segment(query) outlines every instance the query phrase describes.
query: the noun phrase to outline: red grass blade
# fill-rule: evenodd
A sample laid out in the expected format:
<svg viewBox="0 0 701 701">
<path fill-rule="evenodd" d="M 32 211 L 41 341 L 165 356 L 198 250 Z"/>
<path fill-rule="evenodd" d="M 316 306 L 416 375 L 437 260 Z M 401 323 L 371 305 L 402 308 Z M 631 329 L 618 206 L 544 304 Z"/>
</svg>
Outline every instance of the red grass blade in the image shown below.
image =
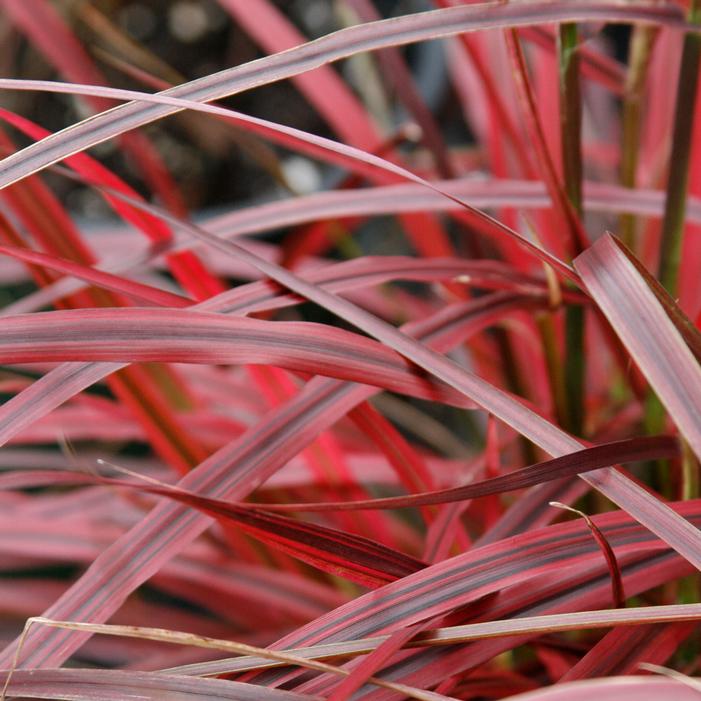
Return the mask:
<svg viewBox="0 0 701 701">
<path fill-rule="evenodd" d="M 614 464 L 662 458 L 680 457 L 681 452 L 678 442 L 674 437 L 660 436 L 624 440 L 583 449 L 558 458 L 520 469 L 508 474 L 480 481 L 460 487 L 406 496 L 381 498 L 361 501 L 283 504 L 248 504 L 251 508 L 258 507 L 276 511 L 298 511 L 315 512 L 369 509 L 382 509 L 442 504 L 467 500 L 527 487 L 549 481 L 584 473 Z"/>
<path fill-rule="evenodd" d="M 343 577 L 367 587 L 374 588 L 422 569 L 425 563 L 366 538 L 258 510 L 251 510 L 219 500 L 211 499 L 179 489 L 154 487 L 107 479 L 106 484 L 133 488 L 172 499 L 195 508 L 226 523 L 232 523 L 254 537 L 326 572 Z"/>
<path fill-rule="evenodd" d="M 241 499 L 310 443 L 316 436 L 373 394 L 375 390 L 318 378 L 308 383 L 294 399 L 273 412 L 243 436 L 221 449 L 189 474 L 179 485 L 216 498 Z M 173 504 L 162 504 L 131 531 L 104 552 L 80 580 L 45 613 L 47 617 L 77 620 L 79 616 L 87 616 L 92 620 L 105 620 L 135 588 L 160 569 L 210 524 L 209 519 Z M 105 369 L 103 364 L 80 365 L 76 368 L 67 364 L 34 383 L 8 411 L 13 427 L 21 424 L 28 412 L 38 412 L 48 404 L 65 400 L 65 387 L 75 394 L 75 385 L 85 382 L 89 383 Z M 424 323 L 414 324 L 406 329 L 442 349 L 447 349 L 488 322 L 490 315 L 484 299 L 475 302 L 455 305 Z M 24 650 L 32 665 L 43 665 L 63 658 L 80 644 L 82 637 L 75 634 L 37 629 L 31 630 L 25 641 Z M 11 646 L 0 657 L 8 665 L 13 655 Z M 22 401 L 29 391 L 29 404 Z M 463 327 L 463 335 L 457 334 L 457 327 Z M 471 326 L 471 316 L 475 310 L 476 315 Z M 13 404 L 13 399 L 0 409 Z"/>
<path fill-rule="evenodd" d="M 123 294 L 136 300 L 159 306 L 181 308 L 191 305 L 193 301 L 186 297 L 146 285 L 68 260 L 47 254 L 13 246 L 0 246 L 0 255 L 5 255 L 58 272 L 75 277 L 100 288 Z"/>
<path fill-rule="evenodd" d="M 139 194 L 118 177 L 100 163 L 87 154 L 79 153 L 67 159 L 66 164 L 85 176 L 124 193 L 140 199 Z M 117 199 L 106 196 L 106 199 L 122 217 L 144 231 L 152 240 L 160 242 L 168 241 L 171 237 L 171 231 L 157 218 L 145 215 L 137 209 L 132 208 Z M 0 118 L 31 138 L 37 141 L 50 135 L 49 131 L 25 118 L 5 109 L 0 109 Z"/>
<path fill-rule="evenodd" d="M 683 623 L 671 624 L 659 623 L 653 625 L 648 629 L 634 628 L 626 626 L 612 630 L 587 652 L 587 654 L 562 677 L 561 681 L 571 681 L 588 678 L 637 673 L 641 662 L 664 664 L 686 638 L 699 627 L 697 623 Z"/>
<path fill-rule="evenodd" d="M 225 241 L 197 227 L 186 225 L 161 211 L 162 216 L 194 237 L 229 255 L 249 263 L 276 281 L 337 315 L 403 355 L 438 378 L 474 400 L 477 405 L 501 420 L 554 456 L 560 456 L 583 447 L 581 443 L 510 395 L 464 369 L 453 361 L 408 337 L 390 325 L 347 301 L 307 282 L 295 275 L 251 253 L 237 244 Z M 614 469 L 607 468 L 586 474 L 581 478 L 623 508 L 667 542 L 701 570 L 701 550 L 697 530 L 642 487 Z M 155 214 L 157 208 L 138 205 Z"/>
</svg>

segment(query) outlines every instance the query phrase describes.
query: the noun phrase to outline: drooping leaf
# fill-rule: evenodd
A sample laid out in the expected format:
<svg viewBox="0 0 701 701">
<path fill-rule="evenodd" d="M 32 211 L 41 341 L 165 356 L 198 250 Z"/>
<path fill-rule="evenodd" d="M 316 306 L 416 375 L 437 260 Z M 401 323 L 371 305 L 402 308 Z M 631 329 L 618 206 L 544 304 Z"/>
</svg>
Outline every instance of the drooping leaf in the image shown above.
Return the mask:
<svg viewBox="0 0 701 701">
<path fill-rule="evenodd" d="M 278 511 L 299 511 L 318 512 L 343 510 L 382 509 L 418 506 L 456 502 L 528 487 L 575 474 L 580 474 L 612 464 L 679 456 L 680 452 L 678 441 L 674 437 L 658 436 L 623 440 L 619 442 L 595 446 L 503 475 L 459 487 L 420 494 L 373 499 L 363 501 L 258 505 L 262 508 Z"/>
</svg>

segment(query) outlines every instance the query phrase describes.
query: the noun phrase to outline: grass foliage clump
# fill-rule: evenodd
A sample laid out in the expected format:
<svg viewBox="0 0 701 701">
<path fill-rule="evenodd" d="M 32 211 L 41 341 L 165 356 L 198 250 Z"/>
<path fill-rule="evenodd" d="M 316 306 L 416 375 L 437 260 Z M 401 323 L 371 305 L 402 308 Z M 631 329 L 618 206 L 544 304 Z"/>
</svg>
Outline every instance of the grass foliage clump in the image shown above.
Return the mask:
<svg viewBox="0 0 701 701">
<path fill-rule="evenodd" d="M 698 95 L 701 7 L 699 0 L 379 1 L 178 0 L 173 3 L 7 0 L 0 5 L 3 68 L 0 80 L 0 383 L 0 570 L 2 698 L 316 700 L 536 700 L 697 698 L 699 684 L 701 381 L 701 99 Z"/>
</svg>

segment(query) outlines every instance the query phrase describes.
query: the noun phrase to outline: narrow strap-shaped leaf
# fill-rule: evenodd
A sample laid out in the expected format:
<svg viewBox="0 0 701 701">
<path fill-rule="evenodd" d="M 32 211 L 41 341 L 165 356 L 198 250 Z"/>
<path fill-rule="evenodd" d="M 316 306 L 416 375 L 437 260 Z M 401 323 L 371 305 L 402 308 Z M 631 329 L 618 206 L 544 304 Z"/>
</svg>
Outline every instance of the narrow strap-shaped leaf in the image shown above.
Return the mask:
<svg viewBox="0 0 701 701">
<path fill-rule="evenodd" d="M 615 2 L 570 3 L 542 1 L 525 4 L 497 3 L 444 9 L 398 17 L 349 28 L 289 50 L 199 79 L 167 91 L 167 95 L 197 101 L 212 101 L 250 88 L 297 75 L 319 66 L 361 52 L 454 35 L 468 31 L 540 24 L 549 22 L 608 21 L 659 23 L 680 28 L 685 26 L 678 7 L 670 5 L 651 5 L 647 2 L 627 3 L 625 7 Z M 83 123 L 80 128 L 56 135 L 4 161 L 0 169 L 0 188 L 52 163 L 107 139 L 177 111 L 178 107 L 159 107 L 131 104 L 110 111 Z"/>
<path fill-rule="evenodd" d="M 607 234 L 576 259 L 576 265 L 589 291 L 653 388 L 697 456 L 701 456 L 701 367 L 654 292 L 640 275 L 630 257 L 613 237 Z"/>
<path fill-rule="evenodd" d="M 272 412 L 244 435 L 226 445 L 189 473 L 179 485 L 213 497 L 242 499 L 310 443 L 322 431 L 331 426 L 351 409 L 374 394 L 375 389 L 322 378 L 314 378 L 289 402 Z M 209 525 L 210 519 L 181 505 L 168 502 L 158 506 L 136 526 L 101 554 L 78 582 L 45 613 L 48 618 L 105 620 L 133 590 L 158 571 Z M 58 404 L 120 365 L 94 363 L 90 364 L 64 364 L 33 384 L 20 395 L 0 408 L 0 427 L 4 427 L 6 436 L 53 405 Z M 442 350 L 447 350 L 491 321 L 490 306 L 486 297 L 473 302 L 452 305 L 430 319 L 409 325 L 404 329 Z M 34 628 L 29 632 L 24 645 L 25 659 L 35 666 L 62 659 L 81 641 L 74 633 Z M 0 656 L 9 665 L 12 658 L 14 646 L 9 646 Z"/>
<path fill-rule="evenodd" d="M 663 698 L 673 698 L 677 701 L 697 701 L 699 693 L 698 689 L 677 680 L 666 678 L 651 678 L 647 676 L 624 676 L 567 683 L 510 697 L 510 701 L 590 701 L 595 698 L 599 701 L 617 701 L 634 698 L 638 701 L 658 701 Z"/>
<path fill-rule="evenodd" d="M 381 498 L 361 501 L 283 504 L 247 504 L 252 508 L 258 507 L 276 511 L 298 511 L 319 512 L 345 510 L 382 509 L 442 504 L 466 500 L 523 488 L 577 474 L 581 474 L 613 464 L 680 456 L 681 451 L 677 439 L 669 435 L 628 439 L 583 449 L 564 456 L 523 468 L 510 473 L 459 487 L 405 496 Z"/>
<path fill-rule="evenodd" d="M 329 573 L 344 577 L 366 586 L 376 587 L 415 572 L 425 567 L 425 563 L 368 539 L 326 527 L 256 510 L 251 510 L 219 500 L 212 499 L 181 490 L 137 485 L 110 480 L 106 483 L 135 488 L 182 502 L 226 522 L 231 522 L 265 543 L 282 550 Z"/>
<path fill-rule="evenodd" d="M 393 390 L 436 400 L 446 399 L 463 406 L 472 405 L 463 396 L 442 384 L 428 381 L 400 356 L 372 340 L 338 328 L 306 322 L 273 322 L 198 311 L 142 308 L 112 308 L 108 309 L 83 309 L 40 313 L 4 318 L 0 347 L 0 362 L 14 363 L 58 361 L 152 362 L 270 364 L 307 373 L 338 375 L 338 379 L 377 384 Z"/>
<path fill-rule="evenodd" d="M 49 669 L 40 671 L 15 670 L 7 692 L 12 696 L 51 699 L 64 699 L 74 701 L 100 701 L 105 699 L 136 698 L 146 701 L 157 701 L 167 698 L 189 701 L 209 701 L 213 699 L 228 699 L 232 701 L 308 701 L 309 697 L 291 692 L 278 690 L 237 682 L 131 670 L 73 669 Z"/>
<path fill-rule="evenodd" d="M 236 243 L 225 241 L 195 226 L 181 222 L 161 210 L 161 216 L 194 237 L 229 255 L 249 263 L 279 283 L 334 313 L 393 349 L 475 401 L 477 405 L 497 417 L 556 457 L 572 452 L 583 447 L 582 443 L 512 396 L 465 369 L 452 360 L 410 338 L 397 329 L 348 301 L 310 284 L 294 274 L 253 254 Z M 638 484 L 610 467 L 584 474 L 581 478 L 623 508 L 658 535 L 701 570 L 701 545 L 696 528 L 672 511 L 669 507 Z M 136 204 L 155 214 L 159 210 L 149 205 Z"/>
<path fill-rule="evenodd" d="M 440 193 L 466 210 L 473 220 L 480 225 L 483 233 L 500 238 L 506 236 L 549 264 L 567 278 L 576 281 L 576 277 L 569 265 L 509 227 L 464 201 L 438 189 L 436 185 L 397 164 L 368 152 L 293 128 L 219 107 L 174 97 L 168 93 L 151 94 L 128 90 L 45 81 L 35 81 L 4 79 L 0 78 L 0 87 L 27 90 L 43 90 L 49 92 L 106 96 L 122 100 L 131 99 L 146 103 L 152 103 L 153 107 L 175 107 L 175 112 L 187 109 L 223 117 L 253 132 L 268 137 L 289 148 L 302 148 L 310 155 L 325 155 L 327 160 L 342 166 L 350 166 L 370 179 L 393 182 L 399 179 L 412 181 Z M 3 166 L 21 153 L 19 152 L 0 162 L 0 189 L 40 169 L 36 168 L 16 179 L 4 177 Z M 115 196 L 137 207 L 141 205 L 122 193 L 110 192 Z M 51 141 L 51 136 L 32 146 Z M 51 165 L 61 158 L 55 158 L 45 165 Z M 77 127 L 69 127 L 68 131 Z"/>
<path fill-rule="evenodd" d="M 160 306 L 180 308 L 191 305 L 192 301 L 183 296 L 124 278 L 62 258 L 39 252 L 13 246 L 0 246 L 0 254 L 9 256 L 52 270 L 76 277 L 96 286 L 126 295 L 142 302 L 146 302 Z"/>
</svg>

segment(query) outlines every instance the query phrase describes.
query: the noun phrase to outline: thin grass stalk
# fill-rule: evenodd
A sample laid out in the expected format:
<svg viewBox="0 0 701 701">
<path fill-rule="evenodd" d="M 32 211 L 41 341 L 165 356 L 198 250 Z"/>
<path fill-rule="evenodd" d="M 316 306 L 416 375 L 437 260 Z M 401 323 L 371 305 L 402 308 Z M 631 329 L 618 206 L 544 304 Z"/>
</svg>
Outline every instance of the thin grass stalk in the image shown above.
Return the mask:
<svg viewBox="0 0 701 701">
<path fill-rule="evenodd" d="M 583 171 L 581 149 L 581 132 L 582 108 L 578 53 L 578 32 L 576 24 L 568 23 L 560 25 L 558 39 L 561 143 L 564 185 L 569 200 L 580 219 L 582 212 L 582 187 Z M 584 421 L 585 338 L 584 327 L 585 317 L 583 308 L 569 305 L 565 314 L 565 343 L 566 349 L 564 363 L 566 393 L 568 402 L 567 429 L 578 436 L 582 433 Z"/>
<path fill-rule="evenodd" d="M 700 491 L 700 475 L 699 462 L 687 441 L 681 439 L 682 453 L 681 457 L 682 489 L 682 500 L 698 499 Z M 697 572 L 682 579 L 679 583 L 678 600 L 683 603 L 698 602 L 701 591 L 701 580 Z M 698 631 L 690 637 L 686 644 L 685 654 L 697 657 L 701 646 L 701 641 Z"/>
<path fill-rule="evenodd" d="M 504 32 L 514 69 L 515 84 L 530 134 L 530 138 L 535 148 L 539 165 L 555 210 L 568 234 L 567 249 L 574 251 L 585 244 L 585 235 L 579 218 L 563 187 L 550 154 L 541 122 L 538 116 L 536 101 L 531 85 L 518 32 L 514 29 Z M 566 425 L 568 421 L 569 410 L 563 363 L 558 346 L 552 319 L 548 320 L 540 317 L 538 321 L 539 330 L 544 347 L 544 352 L 550 385 L 553 404 L 560 423 Z M 554 304 L 553 311 L 560 305 Z"/>
<path fill-rule="evenodd" d="M 562 160 L 565 191 L 576 212 L 581 215 L 582 209 L 582 182 L 583 172 L 581 148 L 582 105 L 578 53 L 578 34 L 577 25 L 569 23 L 560 26 L 558 47 L 559 53 L 560 119 L 562 147 Z"/>
<path fill-rule="evenodd" d="M 658 269 L 658 279 L 671 295 L 675 297 L 678 284 L 686 212 L 691 146 L 701 51 L 701 35 L 690 33 L 684 37 L 681 62 L 678 75 L 678 83 L 673 135 L 659 254 Z M 659 432 L 664 426 L 666 413 L 657 395 L 652 390 L 646 399 L 644 424 L 649 433 Z M 664 493 L 670 495 L 669 463 L 657 463 L 655 469 L 661 474 Z M 691 23 L 701 23 L 701 0 L 692 0 L 689 10 L 688 18 Z"/>
<path fill-rule="evenodd" d="M 552 313 L 542 313 L 537 316 L 536 321 L 542 344 L 553 404 L 556 416 L 564 418 L 567 414 L 567 398 L 565 390 L 565 381 L 562 361 L 559 351 L 554 321 Z"/>
<path fill-rule="evenodd" d="M 687 33 L 684 38 L 681 62 L 678 77 L 678 89 L 675 109 L 674 126 L 665 208 L 660 246 L 658 268 L 658 276 L 661 283 L 674 298 L 676 294 L 681 260 L 683 236 L 686 211 L 691 146 L 701 51 L 701 33 Z M 701 24 L 701 0 L 692 0 L 688 16 L 689 23 Z"/>
<path fill-rule="evenodd" d="M 655 27 L 636 25 L 633 30 L 629 53 L 629 66 L 625 84 L 622 110 L 621 161 L 621 184 L 630 188 L 636 188 L 643 101 L 653 48 L 659 32 Z M 629 248 L 636 251 L 636 216 L 625 212 L 619 219 L 620 237 Z"/>
</svg>

